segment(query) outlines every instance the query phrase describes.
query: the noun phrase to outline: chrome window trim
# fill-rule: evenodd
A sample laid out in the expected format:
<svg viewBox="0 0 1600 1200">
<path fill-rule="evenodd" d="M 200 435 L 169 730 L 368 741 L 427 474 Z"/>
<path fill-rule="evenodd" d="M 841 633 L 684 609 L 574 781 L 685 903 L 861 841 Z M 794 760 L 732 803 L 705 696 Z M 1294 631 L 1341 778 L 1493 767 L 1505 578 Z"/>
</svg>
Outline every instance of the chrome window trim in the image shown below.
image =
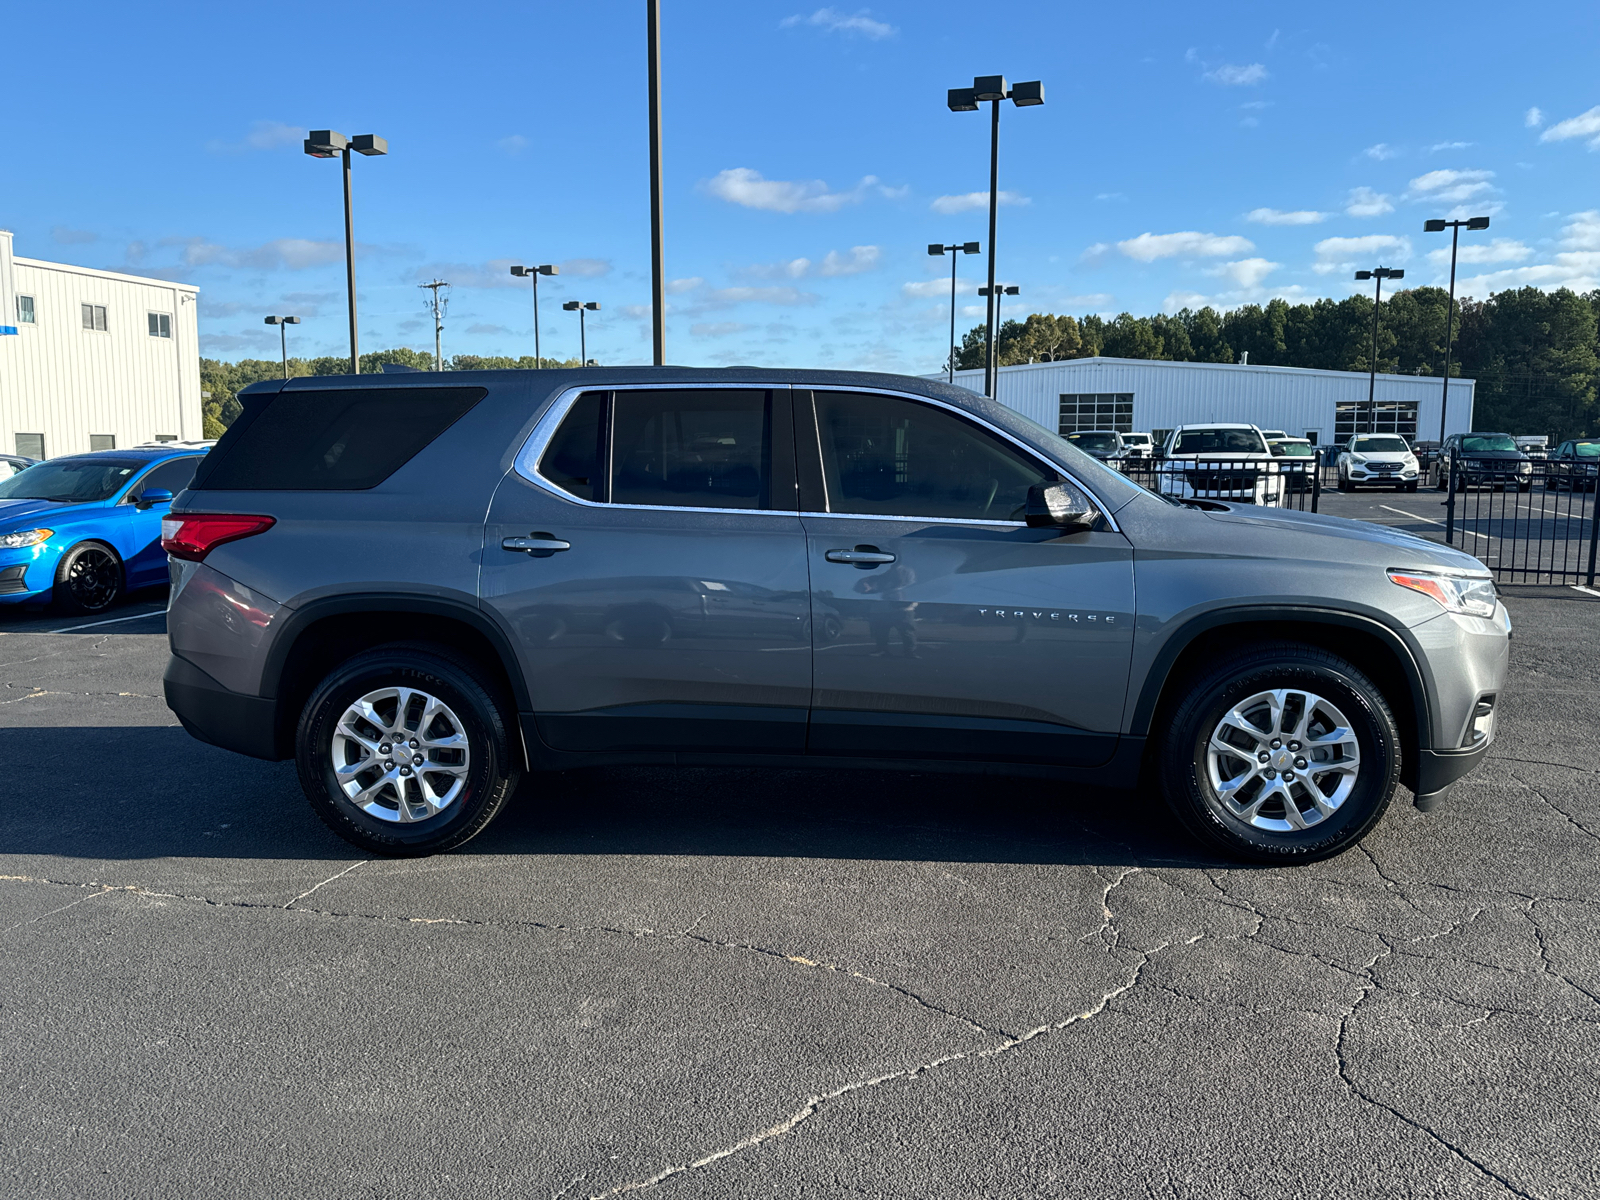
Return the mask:
<svg viewBox="0 0 1600 1200">
<path fill-rule="evenodd" d="M 746 381 L 689 382 L 576 385 L 561 392 L 532 429 L 513 461 L 513 472 L 565 502 L 593 508 L 668 512 L 749 513 L 986 526 L 1026 527 L 1025 522 L 995 521 L 929 516 L 823 512 L 799 513 L 789 509 L 725 508 L 605 503 L 578 498 L 540 475 L 536 466 L 552 437 L 580 395 L 593 391 L 712 390 L 774 391 L 784 387 L 792 391 L 841 391 L 888 396 L 943 409 L 967 420 L 1007 442 L 1032 459 L 1043 461 L 1092 498 L 1111 531 L 1122 532 L 1100 495 L 1063 464 L 978 415 L 950 402 L 892 389 L 860 386 L 828 387 L 805 383 L 753 383 Z"/>
</svg>

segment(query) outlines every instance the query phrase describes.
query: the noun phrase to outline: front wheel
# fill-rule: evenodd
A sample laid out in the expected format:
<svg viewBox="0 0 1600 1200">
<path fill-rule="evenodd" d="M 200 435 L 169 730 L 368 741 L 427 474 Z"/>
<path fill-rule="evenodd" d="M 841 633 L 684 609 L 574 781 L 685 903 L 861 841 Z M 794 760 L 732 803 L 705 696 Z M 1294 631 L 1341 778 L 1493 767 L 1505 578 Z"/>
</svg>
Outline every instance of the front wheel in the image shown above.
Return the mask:
<svg viewBox="0 0 1600 1200">
<path fill-rule="evenodd" d="M 86 541 L 70 548 L 60 559 L 56 572 L 52 597 L 54 605 L 63 612 L 79 615 L 100 613 L 112 607 L 122 594 L 125 582 L 122 562 L 110 547 L 100 542 Z"/>
<path fill-rule="evenodd" d="M 1295 865 L 1333 856 L 1355 844 L 1376 824 L 1389 804 L 1400 775 L 1400 740 L 1394 718 L 1380 690 L 1351 664 L 1324 650 L 1293 643 L 1271 644 L 1216 665 L 1193 681 L 1172 717 L 1159 752 L 1161 788 L 1176 816 L 1196 837 L 1234 857 L 1255 862 Z"/>
<path fill-rule="evenodd" d="M 316 813 L 335 833 L 364 850 L 387 856 L 423 855 L 459 846 L 480 832 L 502 809 L 522 774 L 511 728 L 511 705 L 491 678 L 478 667 L 438 646 L 398 644 L 362 652 L 334 669 L 315 690 L 302 711 L 296 734 L 296 760 L 302 787 Z"/>
</svg>

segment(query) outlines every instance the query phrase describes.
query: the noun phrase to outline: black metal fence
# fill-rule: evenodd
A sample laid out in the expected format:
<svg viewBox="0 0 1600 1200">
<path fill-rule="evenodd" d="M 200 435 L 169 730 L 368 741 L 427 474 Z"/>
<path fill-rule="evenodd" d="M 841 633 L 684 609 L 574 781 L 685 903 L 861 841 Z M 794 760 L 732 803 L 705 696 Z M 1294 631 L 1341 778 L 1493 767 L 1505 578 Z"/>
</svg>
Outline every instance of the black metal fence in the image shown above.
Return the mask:
<svg viewBox="0 0 1600 1200">
<path fill-rule="evenodd" d="M 1453 455 L 1429 472 L 1428 482 L 1447 494 L 1445 506 L 1446 541 L 1475 555 L 1493 570 L 1499 581 L 1521 583 L 1577 583 L 1594 587 L 1600 522 L 1596 521 L 1600 460 L 1487 460 Z"/>
<path fill-rule="evenodd" d="M 1316 512 L 1325 480 L 1319 457 L 1259 459 L 1179 458 L 1126 458 L 1109 463 L 1149 490 L 1176 498 L 1261 505 Z"/>
</svg>

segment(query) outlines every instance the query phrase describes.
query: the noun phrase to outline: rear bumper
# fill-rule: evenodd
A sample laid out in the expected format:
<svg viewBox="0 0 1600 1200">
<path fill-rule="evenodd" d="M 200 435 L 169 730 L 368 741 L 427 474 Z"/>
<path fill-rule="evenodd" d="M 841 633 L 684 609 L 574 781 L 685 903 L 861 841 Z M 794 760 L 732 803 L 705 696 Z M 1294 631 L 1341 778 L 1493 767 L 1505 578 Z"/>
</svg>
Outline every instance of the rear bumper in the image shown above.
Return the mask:
<svg viewBox="0 0 1600 1200">
<path fill-rule="evenodd" d="M 256 758 L 276 760 L 286 757 L 277 746 L 276 700 L 235 693 L 225 688 L 208 674 L 185 660 L 174 655 L 169 658 L 163 681 L 166 704 L 178 717 L 186 731 L 203 742 Z"/>
</svg>

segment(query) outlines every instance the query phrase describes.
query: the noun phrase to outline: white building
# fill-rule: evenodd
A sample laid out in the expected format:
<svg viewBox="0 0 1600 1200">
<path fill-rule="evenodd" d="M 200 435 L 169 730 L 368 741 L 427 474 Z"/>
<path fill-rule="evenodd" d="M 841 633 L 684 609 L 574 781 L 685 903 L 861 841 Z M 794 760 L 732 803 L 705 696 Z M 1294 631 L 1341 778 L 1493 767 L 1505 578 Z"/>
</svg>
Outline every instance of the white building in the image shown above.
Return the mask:
<svg viewBox="0 0 1600 1200">
<path fill-rule="evenodd" d="M 163 440 L 197 439 L 203 436 L 195 288 L 189 285 L 13 256 L 11 232 L 0 230 L 0 450 L 37 458 Z"/>
<path fill-rule="evenodd" d="M 1320 445 L 1343 439 L 1360 429 L 1368 405 L 1369 376 L 1364 373 L 1269 366 L 1097 358 L 999 367 L 997 401 L 1061 434 L 1092 429 L 1150 432 L 1158 437 L 1181 424 L 1205 422 L 1244 422 L 1309 438 Z M 1375 384 L 1376 432 L 1399 432 L 1418 441 L 1439 439 L 1442 379 L 1379 373 Z M 1445 435 L 1471 430 L 1475 383 L 1472 379 L 1451 378 Z M 981 393 L 984 382 L 982 370 L 955 372 L 955 383 Z"/>
</svg>

